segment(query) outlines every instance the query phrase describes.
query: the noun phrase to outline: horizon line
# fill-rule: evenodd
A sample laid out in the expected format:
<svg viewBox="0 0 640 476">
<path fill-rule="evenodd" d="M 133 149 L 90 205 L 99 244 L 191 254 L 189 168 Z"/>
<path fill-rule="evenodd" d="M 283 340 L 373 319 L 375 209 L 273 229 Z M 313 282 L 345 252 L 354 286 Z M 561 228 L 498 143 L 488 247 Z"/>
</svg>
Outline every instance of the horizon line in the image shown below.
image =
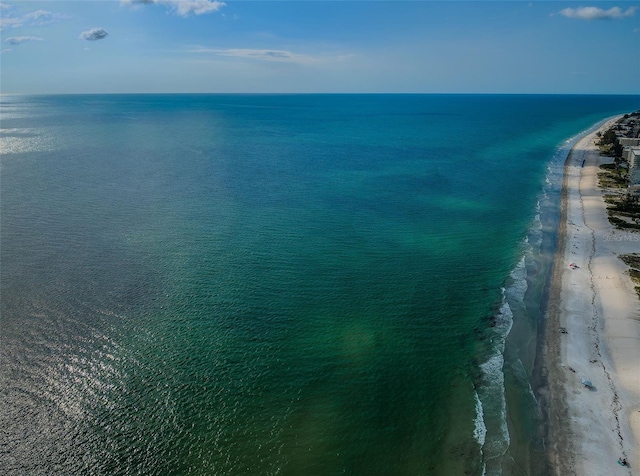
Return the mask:
<svg viewBox="0 0 640 476">
<path fill-rule="evenodd" d="M 632 93 L 574 93 L 552 92 L 177 92 L 172 92 L 37 92 L 0 92 L 0 96 L 71 96 L 94 95 L 235 95 L 239 96 L 244 95 L 260 95 L 264 96 L 275 95 L 369 95 L 443 95 L 510 96 L 624 96 L 640 96 L 640 92 Z"/>
</svg>

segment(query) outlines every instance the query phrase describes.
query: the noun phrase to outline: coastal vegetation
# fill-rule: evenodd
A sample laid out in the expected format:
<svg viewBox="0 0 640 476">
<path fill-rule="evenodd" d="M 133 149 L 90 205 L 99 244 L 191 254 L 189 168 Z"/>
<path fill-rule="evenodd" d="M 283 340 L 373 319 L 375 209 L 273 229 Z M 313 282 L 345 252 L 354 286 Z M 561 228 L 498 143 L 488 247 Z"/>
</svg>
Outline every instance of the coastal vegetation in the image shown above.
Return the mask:
<svg viewBox="0 0 640 476">
<path fill-rule="evenodd" d="M 597 144 L 599 146 L 601 155 L 613 158 L 613 162 L 600 165 L 601 170 L 598 174 L 599 184 L 607 192 L 604 197 L 607 207 L 609 220 L 617 229 L 640 230 L 640 196 L 637 191 L 630 187 L 634 185 L 632 181 L 632 168 L 638 164 L 630 164 L 626 153 L 626 148 L 620 139 L 636 138 L 640 136 L 640 111 L 625 115 L 603 134 L 599 135 L 600 139 Z"/>
<path fill-rule="evenodd" d="M 604 200 L 608 204 L 607 209 L 609 221 L 617 228 L 631 231 L 640 230 L 640 195 L 638 191 L 630 187 L 637 184 L 632 183 L 631 176 L 632 168 L 638 164 L 630 164 L 620 138 L 635 138 L 640 137 L 640 111 L 624 116 L 600 136 L 598 145 L 603 156 L 613 157 L 613 162 L 600 165 L 601 172 L 598 173 L 599 185 L 608 192 L 604 196 Z M 623 262 L 629 266 L 629 274 L 633 282 L 636 293 L 640 296 L 640 254 L 634 253 L 619 256 Z"/>
<path fill-rule="evenodd" d="M 605 202 L 610 205 L 607 208 L 609 220 L 613 225 L 620 229 L 640 230 L 640 195 L 633 193 L 626 193 L 622 194 L 608 194 L 604 196 Z"/>
<path fill-rule="evenodd" d="M 619 257 L 630 267 L 629 272 L 631 278 L 635 285 L 635 290 L 640 298 L 640 254 L 636 253 L 632 253 L 634 254 L 622 255 Z"/>
<path fill-rule="evenodd" d="M 620 143 L 617 135 L 615 129 L 616 125 L 606 131 L 601 137 L 599 144 L 601 154 L 618 158 L 622 157 L 623 148 Z"/>
<path fill-rule="evenodd" d="M 604 188 L 627 188 L 628 184 L 627 169 L 618 164 L 612 163 L 614 164 L 602 164 L 600 167 L 602 172 L 598 173 L 598 177 L 600 182 L 600 186 Z"/>
</svg>

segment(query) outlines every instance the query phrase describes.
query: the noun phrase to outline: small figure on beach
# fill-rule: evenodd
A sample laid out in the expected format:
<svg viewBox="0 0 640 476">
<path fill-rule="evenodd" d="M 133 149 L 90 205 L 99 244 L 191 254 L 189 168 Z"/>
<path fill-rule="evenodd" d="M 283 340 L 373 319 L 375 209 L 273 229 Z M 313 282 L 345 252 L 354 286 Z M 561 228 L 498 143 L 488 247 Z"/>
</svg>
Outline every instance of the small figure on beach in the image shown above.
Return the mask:
<svg viewBox="0 0 640 476">
<path fill-rule="evenodd" d="M 619 458 L 617 462 L 620 465 L 625 467 L 628 466 L 628 462 L 627 462 L 626 458 Z"/>
<path fill-rule="evenodd" d="M 591 381 L 585 378 L 581 378 L 580 381 L 581 384 L 586 388 L 590 390 L 595 390 L 595 388 Z"/>
<path fill-rule="evenodd" d="M 579 269 L 579 266 L 574 263 L 571 263 L 567 266 L 570 266 L 568 267 L 572 269 L 576 270 L 574 269 Z"/>
</svg>

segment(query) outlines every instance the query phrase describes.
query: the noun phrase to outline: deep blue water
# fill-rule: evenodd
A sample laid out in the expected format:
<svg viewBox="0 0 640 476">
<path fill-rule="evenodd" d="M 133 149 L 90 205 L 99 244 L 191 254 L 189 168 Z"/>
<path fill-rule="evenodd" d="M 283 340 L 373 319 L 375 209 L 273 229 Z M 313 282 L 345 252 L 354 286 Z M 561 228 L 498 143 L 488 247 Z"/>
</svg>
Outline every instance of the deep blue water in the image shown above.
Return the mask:
<svg viewBox="0 0 640 476">
<path fill-rule="evenodd" d="M 535 474 L 535 458 L 541 455 L 536 408 L 529 386 L 540 304 L 552 253 L 562 163 L 572 139 L 601 119 L 640 108 L 638 96 L 344 95 L 97 95 L 93 96 L 3 96 L 1 106 L 1 279 L 0 472 L 11 474 L 219 474 L 368 475 Z M 504 342 L 514 322 L 514 335 Z"/>
</svg>

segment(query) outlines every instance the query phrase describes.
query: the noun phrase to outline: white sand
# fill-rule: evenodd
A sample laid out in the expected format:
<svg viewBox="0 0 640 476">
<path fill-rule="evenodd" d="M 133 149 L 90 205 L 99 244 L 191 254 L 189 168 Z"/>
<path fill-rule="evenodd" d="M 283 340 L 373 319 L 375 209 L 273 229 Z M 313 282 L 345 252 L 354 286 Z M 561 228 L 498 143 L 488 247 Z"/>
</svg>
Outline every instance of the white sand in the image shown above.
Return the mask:
<svg viewBox="0 0 640 476">
<path fill-rule="evenodd" d="M 549 381 L 556 379 L 556 391 L 551 391 L 551 406 L 564 406 L 559 418 L 552 424 L 552 438 L 555 442 L 555 474 L 600 475 L 640 475 L 640 302 L 628 273 L 628 268 L 616 255 L 640 252 L 640 232 L 615 230 L 607 219 L 606 206 L 597 179 L 600 164 L 612 161 L 600 156 L 594 142 L 597 138 L 594 132 L 580 140 L 575 146 L 565 166 L 566 222 L 560 229 L 564 234 L 564 250 L 557 258 L 554 286 L 561 285 L 557 307 L 558 319 L 548 327 L 548 336 L 559 345 L 556 361 L 549 364 Z M 580 382 L 583 378 L 591 381 L 595 388 L 589 390 Z M 630 466 L 624 467 L 617 464 L 618 458 L 626 458 Z M 569 263 L 574 263 L 580 268 L 571 270 Z M 608 128 L 611 121 L 600 130 Z"/>
</svg>

